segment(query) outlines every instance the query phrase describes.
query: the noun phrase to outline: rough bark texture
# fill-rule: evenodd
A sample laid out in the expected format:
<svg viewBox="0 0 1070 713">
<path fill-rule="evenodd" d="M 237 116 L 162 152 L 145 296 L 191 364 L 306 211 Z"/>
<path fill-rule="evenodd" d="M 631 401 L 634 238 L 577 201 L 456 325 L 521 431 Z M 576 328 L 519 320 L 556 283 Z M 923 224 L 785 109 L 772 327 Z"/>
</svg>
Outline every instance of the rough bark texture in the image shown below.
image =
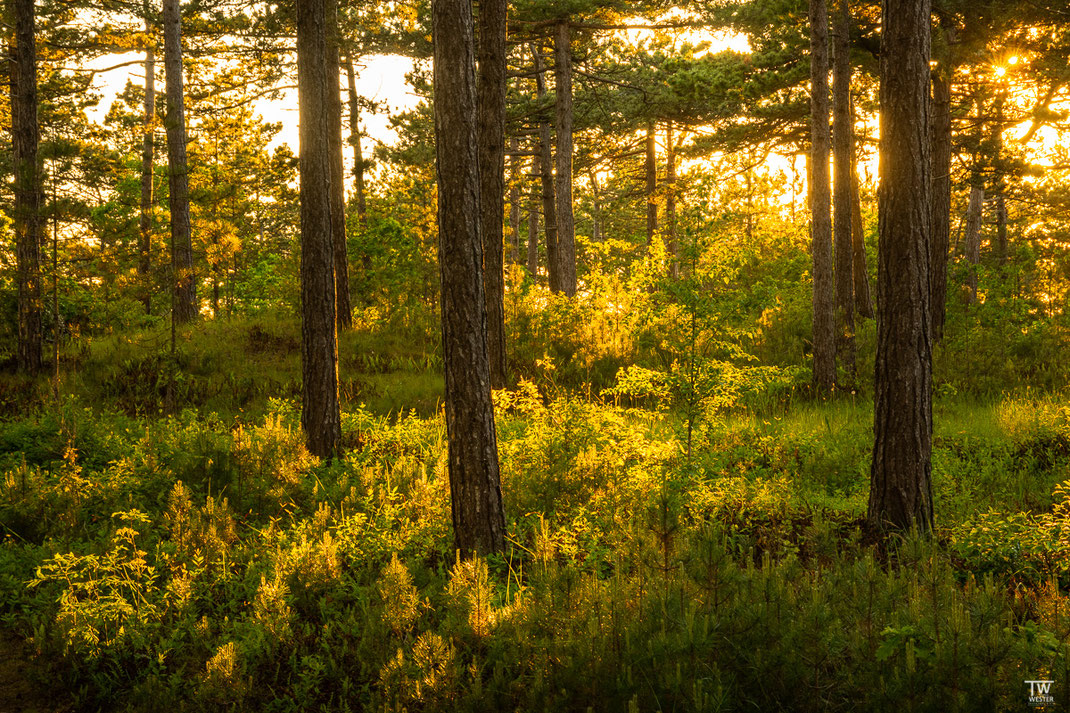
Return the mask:
<svg viewBox="0 0 1070 713">
<path fill-rule="evenodd" d="M 825 0 L 810 0 L 809 9 L 810 26 L 811 120 L 810 192 L 813 275 L 813 383 L 816 390 L 826 392 L 833 388 L 835 377 L 835 333 L 832 234 L 830 203 L 829 153 L 830 143 L 828 70 L 828 18 Z"/>
<path fill-rule="evenodd" d="M 504 313 L 504 200 L 506 81 L 507 59 L 506 37 L 507 0 L 481 0 L 479 4 L 478 94 L 478 126 L 480 185 L 480 228 L 483 241 L 484 297 L 486 304 L 487 338 L 492 388 L 502 388 L 507 384 Z"/>
<path fill-rule="evenodd" d="M 654 124 L 649 124 L 646 130 L 644 171 L 645 175 L 645 189 L 647 212 L 646 228 L 647 232 L 647 246 L 651 245 L 658 229 L 657 177 L 656 160 L 656 136 Z"/>
<path fill-rule="evenodd" d="M 572 65 L 570 31 L 567 19 L 556 23 L 554 40 L 556 105 L 556 192 L 558 225 L 557 238 L 558 248 L 557 252 L 561 291 L 570 297 L 576 294 L 577 286 L 574 207 L 573 202 L 573 110 Z"/>
<path fill-rule="evenodd" d="M 510 261 L 515 265 L 519 263 L 520 257 L 520 232 L 521 214 L 520 197 L 521 193 L 520 182 L 522 159 L 518 154 L 519 150 L 519 140 L 514 136 L 510 140 L 510 147 L 512 154 L 510 170 L 509 193 Z"/>
<path fill-rule="evenodd" d="M 300 165 L 302 358 L 302 424 L 310 452 L 321 457 L 332 457 L 341 438 L 337 380 L 337 351 L 335 305 L 336 292 L 333 265 L 333 239 L 331 201 L 331 164 L 332 156 L 329 124 L 331 84 L 338 85 L 338 73 L 330 71 L 327 48 L 327 0 L 300 0 L 297 4 L 297 27 Z"/>
<path fill-rule="evenodd" d="M 448 459 L 455 547 L 463 556 L 501 551 L 504 547 L 504 522 L 486 337 L 486 321 L 482 273 L 483 253 L 479 222 L 471 218 L 480 215 L 480 178 L 477 149 L 477 106 L 474 61 L 474 31 L 470 0 L 434 0 L 432 7 L 434 50 L 435 124 L 438 190 L 439 252 L 442 294 L 443 359 L 445 374 Z"/>
<path fill-rule="evenodd" d="M 181 42 L 181 23 L 180 0 L 164 0 L 162 18 L 164 33 L 166 96 L 166 113 L 165 124 L 167 137 L 169 170 L 169 196 L 175 320 L 180 323 L 191 321 L 198 313 L 195 276 L 193 270 L 193 262 L 186 146 L 187 140 L 184 112 L 183 52 Z"/>
<path fill-rule="evenodd" d="M 546 239 L 546 258 L 549 286 L 552 292 L 562 291 L 558 255 L 558 223 L 556 209 L 556 199 L 553 172 L 553 162 L 550 123 L 541 120 L 539 128 L 538 162 L 542 185 L 543 216 Z M 541 54 L 536 46 L 532 43 L 531 48 L 534 63 L 537 94 L 541 104 L 546 94 L 545 67 Z"/>
<path fill-rule="evenodd" d="M 138 250 L 139 254 L 138 271 L 143 291 L 142 300 L 147 315 L 151 313 L 151 216 L 153 200 L 153 176 L 155 145 L 154 136 L 155 114 L 155 51 L 151 45 L 145 50 L 144 121 L 141 172 L 141 185 Z M 153 28 L 150 18 L 150 8 L 147 2 L 143 5 L 145 33 L 151 36 Z"/>
<path fill-rule="evenodd" d="M 934 520 L 931 477 L 932 396 L 929 271 L 930 185 L 928 120 L 930 0 L 884 0 L 880 103 L 880 235 L 878 289 L 878 328 L 875 376 L 875 442 L 872 463 L 868 521 L 876 529 L 917 527 L 920 531 L 930 532 Z"/>
<path fill-rule="evenodd" d="M 968 290 L 967 299 L 970 304 L 976 303 L 978 299 L 977 294 L 978 282 L 977 267 L 980 261 L 981 228 L 983 217 L 983 208 L 985 197 L 985 190 L 979 178 L 975 177 L 971 185 L 965 223 L 964 248 L 964 255 L 970 266 L 966 286 Z"/>
<path fill-rule="evenodd" d="M 14 55 L 10 64 L 11 76 L 11 111 L 14 170 L 15 174 L 14 217 L 16 240 L 16 256 L 18 319 L 17 367 L 20 372 L 36 374 L 42 367 L 42 302 L 40 264 L 40 207 L 42 191 L 42 179 L 38 156 L 39 139 L 36 60 L 34 0 L 13 0 L 15 31 Z"/>
<path fill-rule="evenodd" d="M 951 90 L 947 62 L 943 62 L 933 70 L 931 78 L 932 93 L 931 126 L 932 195 L 930 256 L 931 272 L 931 282 L 930 291 L 933 340 L 938 341 L 942 338 L 946 313 L 948 255 L 950 243 L 951 179 L 952 140 L 951 129 Z"/>
<path fill-rule="evenodd" d="M 326 0 L 327 36 L 327 86 L 330 175 L 330 200 L 333 260 L 336 295 L 336 320 L 339 331 L 352 327 L 352 307 L 349 278 L 348 255 L 346 229 L 346 215 L 344 160 L 344 144 L 342 136 L 342 103 L 340 81 L 341 64 L 338 25 L 338 0 Z"/>
<path fill-rule="evenodd" d="M 359 99 L 356 88 L 356 78 L 353 59 L 351 55 L 347 53 L 345 59 L 345 66 L 347 75 L 348 105 L 350 117 L 350 140 L 353 150 L 354 166 L 353 170 L 355 181 L 357 215 L 360 228 L 366 228 L 367 222 L 367 215 L 365 181 L 365 167 L 362 152 L 360 123 Z"/>
<path fill-rule="evenodd" d="M 835 173 L 834 184 L 834 254 L 835 300 L 837 323 L 837 360 L 847 376 L 848 386 L 853 384 L 855 375 L 855 342 L 853 252 L 852 232 L 851 185 L 853 165 L 852 148 L 853 126 L 850 101 L 850 85 L 851 77 L 849 27 L 850 18 L 847 0 L 836 0 L 834 9 L 833 38 L 834 59 L 833 68 L 833 127 L 834 131 L 833 160 Z"/>
<path fill-rule="evenodd" d="M 668 258 L 670 262 L 669 275 L 674 279 L 678 279 L 680 275 L 679 249 L 677 231 L 676 200 L 676 156 L 673 123 L 669 121 L 666 128 L 666 247 Z"/>
<path fill-rule="evenodd" d="M 538 138 L 533 138 L 532 175 L 536 180 L 531 183 L 528 212 L 528 237 L 526 258 L 528 271 L 533 279 L 538 279 L 538 239 L 540 218 L 539 205 L 542 194 L 540 185 L 542 173 L 540 168 L 539 143 Z"/>
</svg>

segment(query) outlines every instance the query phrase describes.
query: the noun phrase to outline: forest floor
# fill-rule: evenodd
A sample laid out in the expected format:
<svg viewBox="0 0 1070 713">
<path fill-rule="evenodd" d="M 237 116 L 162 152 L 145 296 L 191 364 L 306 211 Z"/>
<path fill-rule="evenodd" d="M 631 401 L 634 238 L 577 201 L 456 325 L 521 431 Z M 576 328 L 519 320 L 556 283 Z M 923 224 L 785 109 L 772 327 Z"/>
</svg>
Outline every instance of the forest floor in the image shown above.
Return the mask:
<svg viewBox="0 0 1070 713">
<path fill-rule="evenodd" d="M 59 713 L 68 710 L 69 706 L 61 700 L 55 700 L 42 690 L 42 686 L 36 683 L 38 671 L 30 646 L 16 635 L 8 631 L 0 629 L 0 713 Z"/>
</svg>

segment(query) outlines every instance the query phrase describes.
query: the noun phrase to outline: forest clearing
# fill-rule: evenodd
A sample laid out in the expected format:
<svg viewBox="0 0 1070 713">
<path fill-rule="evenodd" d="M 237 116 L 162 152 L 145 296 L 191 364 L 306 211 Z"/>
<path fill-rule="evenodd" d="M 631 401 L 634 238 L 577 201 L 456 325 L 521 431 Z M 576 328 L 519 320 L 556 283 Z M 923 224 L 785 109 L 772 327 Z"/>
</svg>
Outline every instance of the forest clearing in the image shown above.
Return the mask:
<svg viewBox="0 0 1070 713">
<path fill-rule="evenodd" d="M 0 92 L 0 690 L 0 711 L 1001 711 L 1070 709 L 1070 23 L 1066 0 L 705 0 L 695 3 L 595 0 L 32 1 L 7 0 L 8 92 Z M 383 94 L 361 93 L 387 57 L 412 71 L 377 78 Z"/>
</svg>

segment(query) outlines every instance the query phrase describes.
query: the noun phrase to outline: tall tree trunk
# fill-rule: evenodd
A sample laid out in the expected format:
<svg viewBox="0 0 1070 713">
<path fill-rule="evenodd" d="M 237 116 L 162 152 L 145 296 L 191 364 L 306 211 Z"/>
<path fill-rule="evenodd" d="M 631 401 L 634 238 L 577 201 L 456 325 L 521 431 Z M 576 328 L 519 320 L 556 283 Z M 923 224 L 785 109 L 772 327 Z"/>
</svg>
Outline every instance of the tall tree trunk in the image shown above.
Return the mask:
<svg viewBox="0 0 1070 713">
<path fill-rule="evenodd" d="M 678 279 L 680 275 L 679 249 L 677 231 L 676 198 L 676 151 L 673 127 L 673 121 L 668 121 L 666 128 L 666 159 L 667 163 L 666 172 L 666 245 L 670 266 L 669 275 L 674 279 Z"/>
<path fill-rule="evenodd" d="M 1000 193 L 996 198 L 997 230 L 997 255 L 1000 266 L 1006 261 L 1008 253 L 1007 211 L 1004 193 Z"/>
<path fill-rule="evenodd" d="M 17 367 L 20 372 L 35 374 L 42 368 L 42 302 L 40 264 L 40 208 L 42 196 L 42 174 L 38 154 L 39 141 L 34 0 L 12 0 L 15 30 L 14 55 L 10 64 L 11 75 L 11 110 L 15 189 L 14 220 L 15 224 L 18 320 Z"/>
<path fill-rule="evenodd" d="M 542 194 L 541 186 L 542 174 L 540 166 L 540 142 L 538 138 L 532 138 L 532 176 L 535 180 L 531 182 L 528 212 L 527 268 L 532 278 L 537 281 L 538 273 L 538 241 L 540 214 L 539 204 Z"/>
<path fill-rule="evenodd" d="M 835 299 L 838 337 L 837 352 L 838 361 L 847 376 L 848 386 L 855 381 L 855 342 L 853 252 L 852 232 L 851 187 L 853 165 L 852 148 L 853 124 L 851 115 L 850 94 L 851 73 L 849 28 L 850 20 L 848 0 L 836 0 L 833 12 L 833 46 L 834 52 L 833 75 L 833 122 L 834 134 L 833 161 L 835 170 L 834 191 L 834 211 Z"/>
<path fill-rule="evenodd" d="M 595 169 L 592 167 L 589 171 L 589 177 L 592 193 L 592 241 L 598 243 L 603 241 L 601 189 Z"/>
<path fill-rule="evenodd" d="M 810 0 L 809 8 L 811 56 L 810 60 L 811 88 L 811 121 L 810 192 L 813 273 L 813 384 L 816 390 L 826 392 L 833 390 L 836 369 L 832 235 L 830 204 L 829 151 L 830 141 L 828 69 L 828 16 L 825 0 Z"/>
<path fill-rule="evenodd" d="M 336 291 L 334 274 L 332 212 L 331 207 L 332 149 L 330 120 L 332 85 L 338 86 L 338 71 L 332 71 L 328 56 L 328 25 L 327 0 L 299 0 L 297 7 L 297 41 L 299 112 L 301 245 L 302 369 L 302 423 L 309 451 L 315 455 L 328 458 L 334 455 L 340 439 L 340 421 L 337 378 L 338 360 L 335 307 Z"/>
<path fill-rule="evenodd" d="M 932 398 L 932 372 L 929 292 L 930 173 L 928 137 L 930 0 L 884 0 L 882 14 L 884 30 L 881 59 L 880 118 L 880 234 L 878 291 L 878 327 L 875 378 L 875 442 L 872 460 L 868 520 L 874 529 L 915 527 L 928 533 L 934 524 L 931 474 Z"/>
<path fill-rule="evenodd" d="M 347 77 L 348 103 L 350 118 L 350 141 L 353 151 L 355 185 L 358 223 L 363 230 L 367 225 L 367 211 L 365 189 L 365 167 L 362 152 L 360 122 L 359 97 L 356 88 L 356 79 L 352 54 L 347 52 L 345 56 L 345 65 Z"/>
<path fill-rule="evenodd" d="M 336 320 L 338 330 L 346 330 L 352 327 L 352 307 L 349 278 L 348 253 L 346 230 L 346 214 L 344 160 L 344 144 L 342 136 L 342 102 L 340 82 L 341 63 L 337 0 L 326 0 L 327 42 L 327 69 L 329 82 L 327 86 L 330 174 L 330 200 L 333 260 L 336 295 Z"/>
<path fill-rule="evenodd" d="M 144 120 L 141 173 L 141 184 L 138 249 L 139 255 L 138 272 L 143 292 L 142 299 L 146 314 L 151 314 L 151 240 L 153 192 L 154 185 L 153 180 L 155 145 L 154 136 L 155 114 L 155 53 L 153 45 L 149 44 L 145 51 Z M 143 3 L 145 34 L 151 38 L 154 29 L 151 20 L 151 9 L 148 2 Z"/>
<path fill-rule="evenodd" d="M 558 221 L 556 209 L 556 199 L 553 172 L 553 162 L 550 123 L 540 120 L 539 129 L 539 165 L 542 185 L 543 207 L 543 219 L 546 238 L 546 257 L 549 286 L 552 292 L 562 291 L 558 252 Z M 540 52 L 533 42 L 531 48 L 535 69 L 536 88 L 540 104 L 546 95 L 546 88 L 544 63 Z"/>
<path fill-rule="evenodd" d="M 983 220 L 983 207 L 985 196 L 985 190 L 980 178 L 975 175 L 972 179 L 965 224 L 964 249 L 964 254 L 970 266 L 967 281 L 968 292 L 967 299 L 970 304 L 975 304 L 977 300 L 978 279 L 977 270 L 980 260 L 981 227 Z"/>
<path fill-rule="evenodd" d="M 649 123 L 646 130 L 644 172 L 645 170 L 645 190 L 647 214 L 646 224 L 647 236 L 647 247 L 651 246 L 658 229 L 657 171 L 656 162 L 656 136 L 654 124 Z"/>
<path fill-rule="evenodd" d="M 504 315 L 504 218 L 505 122 L 507 51 L 506 46 L 507 0 L 481 0 L 479 7 L 478 81 L 478 123 L 480 190 L 480 226 L 483 242 L 484 296 L 486 303 L 487 337 L 492 389 L 505 387 L 507 378 Z"/>
<path fill-rule="evenodd" d="M 858 153 L 854 130 L 850 135 L 852 164 L 850 177 L 852 237 L 852 254 L 855 306 L 857 314 L 865 318 L 874 318 L 874 311 L 869 280 L 864 227 L 861 210 L 860 187 L 858 173 Z M 855 109 L 853 99 L 851 105 L 851 124 L 855 126 Z"/>
<path fill-rule="evenodd" d="M 561 290 L 569 297 L 575 296 L 577 288 L 574 208 L 573 203 L 573 104 L 571 44 L 568 20 L 561 20 L 556 24 L 554 41 L 555 61 L 556 111 L 556 188 L 558 231 L 557 235 L 560 282 Z"/>
<path fill-rule="evenodd" d="M 475 70 L 474 31 L 470 0 L 433 0 L 432 13 L 434 48 L 433 78 L 436 100 L 434 104 L 438 192 L 439 251 L 442 293 L 443 358 L 445 374 L 448 457 L 455 548 L 464 556 L 502 551 L 504 547 L 504 523 L 486 333 L 486 310 L 483 292 L 481 223 L 471 218 L 480 215 L 480 174 L 478 162 L 477 101 Z"/>
<path fill-rule="evenodd" d="M 946 56 L 932 72 L 931 77 L 932 98 L 931 117 L 932 200 L 931 220 L 932 236 L 930 243 L 931 280 L 930 293 L 932 321 L 932 333 L 934 342 L 942 339 L 946 314 L 947 278 L 948 255 L 950 243 L 951 181 L 952 140 L 951 125 L 951 93 L 949 60 Z"/>
<path fill-rule="evenodd" d="M 169 175 L 169 196 L 172 250 L 172 267 L 174 283 L 174 318 L 179 323 L 188 322 L 198 315 L 191 232 L 187 160 L 186 149 L 187 141 L 184 108 L 183 54 L 181 42 L 181 23 L 180 0 L 164 0 L 162 18 L 164 33 L 164 51 L 167 111 L 165 121 L 168 147 Z"/>
<path fill-rule="evenodd" d="M 519 264 L 520 258 L 520 237 L 521 207 L 520 203 L 521 189 L 520 183 L 522 171 L 522 158 L 518 155 L 519 149 L 519 141 L 515 136 L 510 138 L 511 159 L 509 189 L 510 254 L 510 262 L 515 265 Z"/>
</svg>

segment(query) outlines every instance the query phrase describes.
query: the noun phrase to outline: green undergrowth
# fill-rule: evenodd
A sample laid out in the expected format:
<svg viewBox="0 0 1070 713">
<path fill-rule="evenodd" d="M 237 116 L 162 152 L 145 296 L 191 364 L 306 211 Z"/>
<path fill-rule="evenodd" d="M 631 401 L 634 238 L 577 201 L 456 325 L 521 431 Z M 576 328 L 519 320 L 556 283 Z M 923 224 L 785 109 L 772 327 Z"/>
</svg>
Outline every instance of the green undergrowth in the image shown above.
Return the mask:
<svg viewBox="0 0 1070 713">
<path fill-rule="evenodd" d="M 440 412 L 388 414 L 349 405 L 343 416 L 344 455 L 329 464 L 307 455 L 293 399 L 270 399 L 261 414 L 204 415 L 194 410 L 153 418 L 88 408 L 76 400 L 3 424 L 0 435 L 0 618 L 28 639 L 46 667 L 48 685 L 70 694 L 78 710 L 695 710 L 1007 710 L 1021 705 L 1021 680 L 1056 679 L 1056 701 L 1070 677 L 1070 494 L 1070 421 L 1059 399 L 1028 394 L 983 402 L 938 400 L 933 462 L 938 532 L 928 541 L 908 536 L 883 549 L 872 546 L 863 526 L 873 405 L 865 400 L 793 405 L 790 411 L 730 412 L 703 421 L 687 458 L 682 419 L 672 413 L 617 407 L 567 396 L 552 400 L 527 381 L 496 394 L 503 492 L 508 515 L 509 548 L 504 555 L 458 563 L 452 553 L 445 434 Z"/>
</svg>

